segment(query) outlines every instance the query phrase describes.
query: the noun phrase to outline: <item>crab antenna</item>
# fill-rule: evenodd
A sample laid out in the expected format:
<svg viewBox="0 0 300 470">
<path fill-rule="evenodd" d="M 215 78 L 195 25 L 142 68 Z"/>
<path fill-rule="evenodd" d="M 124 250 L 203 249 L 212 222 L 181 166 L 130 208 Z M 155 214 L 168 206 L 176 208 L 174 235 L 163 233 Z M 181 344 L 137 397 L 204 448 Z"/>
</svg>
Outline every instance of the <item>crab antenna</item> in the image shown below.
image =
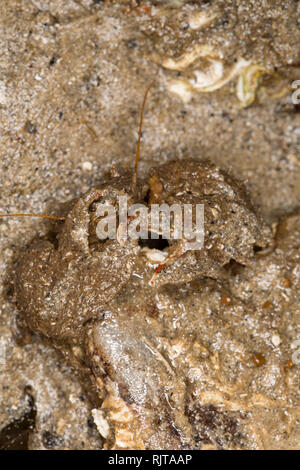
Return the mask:
<svg viewBox="0 0 300 470">
<path fill-rule="evenodd" d="M 138 165 L 140 154 L 140 149 L 142 132 L 142 128 L 144 111 L 146 101 L 148 93 L 150 89 L 153 84 L 153 80 L 149 86 L 148 86 L 144 95 L 144 97 L 141 109 L 140 119 L 139 126 L 138 141 L 137 145 L 136 154 L 135 164 L 133 176 L 133 185 L 134 189 L 136 187 L 137 177 L 137 173 Z"/>
<path fill-rule="evenodd" d="M 50 219 L 60 221 L 64 221 L 65 219 L 65 217 L 60 217 L 49 215 L 39 214 L 35 214 L 27 213 L 29 214 L 19 213 L 15 213 L 13 214 L 0 214 L 0 218 L 9 217 L 32 217 Z"/>
</svg>

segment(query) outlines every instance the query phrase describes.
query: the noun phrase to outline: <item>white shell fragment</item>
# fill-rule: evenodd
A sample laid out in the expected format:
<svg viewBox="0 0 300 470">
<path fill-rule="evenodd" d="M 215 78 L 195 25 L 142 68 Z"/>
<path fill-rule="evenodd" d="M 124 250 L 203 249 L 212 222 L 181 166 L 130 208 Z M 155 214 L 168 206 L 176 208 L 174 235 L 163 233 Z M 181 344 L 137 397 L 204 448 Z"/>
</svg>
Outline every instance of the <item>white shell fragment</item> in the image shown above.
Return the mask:
<svg viewBox="0 0 300 470">
<path fill-rule="evenodd" d="M 213 50 L 211 46 L 198 44 L 190 48 L 178 57 L 159 58 L 155 56 L 153 60 L 167 70 L 182 72 L 189 70 L 189 75 L 176 79 L 171 79 L 168 84 L 168 90 L 181 98 L 184 103 L 188 103 L 192 97 L 193 91 L 205 93 L 215 91 L 221 88 L 238 76 L 237 90 L 236 94 L 243 107 L 249 106 L 254 102 L 260 82 L 260 77 L 264 74 L 271 74 L 271 72 L 264 67 L 258 64 L 253 64 L 249 61 L 243 58 L 239 58 L 235 64 L 230 67 L 225 66 L 222 52 Z M 199 12 L 198 21 L 200 22 L 201 16 Z"/>
<path fill-rule="evenodd" d="M 188 50 L 183 54 L 177 58 L 166 58 L 161 61 L 158 57 L 154 57 L 154 61 L 158 62 L 165 68 L 169 70 L 183 71 L 195 62 L 198 58 L 213 57 L 216 55 L 210 46 L 204 45 L 196 45 Z"/>
<path fill-rule="evenodd" d="M 92 163 L 88 161 L 86 161 L 82 163 L 82 167 L 83 171 L 91 171 L 93 167 Z"/>
<path fill-rule="evenodd" d="M 274 346 L 277 347 L 280 345 L 281 341 L 280 336 L 276 333 L 275 335 L 274 333 L 271 339 Z"/>
<path fill-rule="evenodd" d="M 180 97 L 184 103 L 188 103 L 192 96 L 193 91 L 206 93 L 215 91 L 221 88 L 236 77 L 242 73 L 244 69 L 250 66 L 250 62 L 242 58 L 241 58 L 228 70 L 225 69 L 223 62 L 220 57 L 216 57 L 216 53 L 211 56 L 205 56 L 206 51 L 202 50 L 203 55 L 202 56 L 207 61 L 204 67 L 193 70 L 191 78 L 187 78 L 173 79 L 169 81 L 168 86 L 169 91 Z M 182 57 L 176 65 L 180 67 L 186 66 L 186 63 L 191 63 L 192 56 L 190 54 L 186 62 Z M 175 62 L 172 58 L 171 62 L 164 61 L 161 65 L 167 64 L 168 68 L 175 67 Z M 239 95 L 237 96 L 241 99 Z"/>
<path fill-rule="evenodd" d="M 250 62 L 245 60 L 246 59 L 240 58 L 237 62 L 226 74 L 221 77 L 215 77 L 216 79 L 213 83 L 205 85 L 206 86 L 197 86 L 196 81 L 194 86 L 192 87 L 194 88 L 198 91 L 205 92 L 211 92 L 221 88 L 225 85 L 230 81 L 240 74 L 241 71 L 250 64 Z"/>
<path fill-rule="evenodd" d="M 99 416 L 100 429 L 95 419 L 95 422 L 99 432 L 106 440 L 110 433 L 110 429 L 109 422 L 113 430 L 113 442 L 112 449 L 133 450 L 144 450 L 144 445 L 140 431 L 140 422 L 131 408 L 124 401 L 119 395 L 115 384 L 111 384 L 106 387 L 108 393 L 102 404 L 102 410 L 93 410 L 96 414 L 96 420 Z M 107 449 L 107 443 L 104 444 L 104 449 Z M 107 434 L 105 437 L 103 433 Z"/>
<path fill-rule="evenodd" d="M 149 262 L 156 264 L 163 263 L 168 255 L 168 253 L 160 250 L 155 249 L 143 248 L 142 251 L 146 256 Z"/>
<path fill-rule="evenodd" d="M 105 419 L 103 411 L 98 409 L 93 409 L 91 412 L 95 423 L 100 434 L 104 439 L 107 439 L 110 430 L 109 425 L 107 419 Z"/>
<path fill-rule="evenodd" d="M 194 75 L 195 79 L 190 81 L 194 89 L 200 89 L 208 87 L 213 85 L 223 78 L 224 71 L 223 62 L 219 60 L 212 59 L 208 59 L 210 64 L 204 71 L 200 70 L 195 70 Z"/>
<path fill-rule="evenodd" d="M 193 30 L 197 30 L 206 26 L 213 22 L 217 15 L 215 14 L 211 16 L 208 15 L 204 12 L 195 12 L 191 17 L 189 20 L 189 27 Z"/>
<path fill-rule="evenodd" d="M 192 96 L 192 90 L 190 84 L 182 80 L 171 80 L 168 85 L 168 88 L 170 92 L 176 95 L 186 104 L 191 100 Z"/>
</svg>

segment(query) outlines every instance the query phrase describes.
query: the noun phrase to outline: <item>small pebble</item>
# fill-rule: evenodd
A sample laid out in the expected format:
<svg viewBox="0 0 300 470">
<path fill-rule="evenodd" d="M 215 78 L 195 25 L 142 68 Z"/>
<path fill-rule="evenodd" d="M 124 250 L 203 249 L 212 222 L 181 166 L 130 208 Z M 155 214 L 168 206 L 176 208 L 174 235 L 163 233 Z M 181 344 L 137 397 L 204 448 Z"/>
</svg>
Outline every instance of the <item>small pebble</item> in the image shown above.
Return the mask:
<svg viewBox="0 0 300 470">
<path fill-rule="evenodd" d="M 26 121 L 24 128 L 27 133 L 32 134 L 36 134 L 37 130 L 36 126 L 30 121 Z"/>
<path fill-rule="evenodd" d="M 221 297 L 221 302 L 226 305 L 229 306 L 232 304 L 232 299 L 228 296 L 225 295 Z"/>
<path fill-rule="evenodd" d="M 92 163 L 88 161 L 86 161 L 82 163 L 82 169 L 85 171 L 91 171 L 93 167 Z"/>
<path fill-rule="evenodd" d="M 290 288 L 291 286 L 291 282 L 288 278 L 284 278 L 282 281 L 282 286 L 285 288 Z"/>
<path fill-rule="evenodd" d="M 273 307 L 273 305 L 271 301 L 267 300 L 263 305 L 264 310 L 265 309 L 268 309 L 272 307 Z"/>
<path fill-rule="evenodd" d="M 277 347 L 280 345 L 281 341 L 280 336 L 277 334 L 273 334 L 272 339 L 271 339 L 274 346 Z"/>
<path fill-rule="evenodd" d="M 290 368 L 294 367 L 294 362 L 290 359 L 287 363 L 287 366 L 290 370 Z"/>
<path fill-rule="evenodd" d="M 258 353 L 253 356 L 253 361 L 256 366 L 259 367 L 265 364 L 266 361 L 264 356 L 261 354 Z"/>
</svg>

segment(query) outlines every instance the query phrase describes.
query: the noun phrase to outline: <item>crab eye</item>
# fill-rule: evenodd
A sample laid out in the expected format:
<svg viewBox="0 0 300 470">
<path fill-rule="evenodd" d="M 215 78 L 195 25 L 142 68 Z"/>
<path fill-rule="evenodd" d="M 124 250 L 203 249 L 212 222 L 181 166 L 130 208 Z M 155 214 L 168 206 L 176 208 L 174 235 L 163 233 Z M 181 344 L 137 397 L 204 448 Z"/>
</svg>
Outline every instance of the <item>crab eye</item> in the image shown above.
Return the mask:
<svg viewBox="0 0 300 470">
<path fill-rule="evenodd" d="M 140 247 L 145 248 L 160 250 L 164 250 L 164 249 L 169 247 L 169 241 L 161 235 L 157 238 L 157 235 L 155 234 L 156 237 L 154 239 L 154 233 L 153 235 L 151 231 L 147 233 L 141 233 L 141 237 L 139 239 L 138 243 Z"/>
</svg>

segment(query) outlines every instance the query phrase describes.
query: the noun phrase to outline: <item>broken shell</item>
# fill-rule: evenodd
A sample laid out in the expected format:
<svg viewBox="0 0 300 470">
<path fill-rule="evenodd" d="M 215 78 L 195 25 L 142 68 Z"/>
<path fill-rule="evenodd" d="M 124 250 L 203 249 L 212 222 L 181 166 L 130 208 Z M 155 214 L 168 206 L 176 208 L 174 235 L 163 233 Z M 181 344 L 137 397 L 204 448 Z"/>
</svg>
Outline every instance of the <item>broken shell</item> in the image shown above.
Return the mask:
<svg viewBox="0 0 300 470">
<path fill-rule="evenodd" d="M 250 62 L 242 58 L 224 75 L 224 68 L 223 63 L 220 59 L 216 59 L 207 57 L 210 65 L 206 70 L 194 70 L 193 74 L 194 78 L 170 80 L 168 87 L 169 91 L 179 96 L 184 103 L 188 103 L 192 96 L 192 92 L 194 91 L 206 93 L 215 91 L 223 87 L 241 73 L 245 67 L 249 66 Z"/>
<path fill-rule="evenodd" d="M 217 16 L 216 14 L 209 16 L 204 12 L 195 12 L 191 17 L 189 21 L 189 27 L 193 30 L 197 30 L 206 26 L 207 26 L 213 22 Z"/>
<path fill-rule="evenodd" d="M 209 57 L 214 58 L 212 57 L 217 57 L 216 54 L 210 46 L 204 45 L 197 45 L 187 51 L 179 57 L 174 59 L 175 58 L 167 58 L 162 61 L 155 56 L 153 58 L 155 62 L 160 63 L 161 66 L 169 70 L 183 71 L 184 70 L 194 63 L 197 59 L 202 58 Z"/>
<path fill-rule="evenodd" d="M 91 412 L 95 423 L 100 434 L 104 439 L 107 439 L 110 429 L 109 424 L 107 420 L 104 415 L 104 411 L 97 409 L 93 409 Z"/>
<path fill-rule="evenodd" d="M 182 99 L 183 103 L 187 103 L 191 100 L 192 96 L 192 88 L 190 84 L 186 81 L 180 80 L 171 80 L 168 87 L 169 91 Z"/>
<path fill-rule="evenodd" d="M 114 383 L 107 383 L 107 389 L 108 393 L 104 401 L 100 410 L 96 409 L 92 410 L 92 414 L 99 432 L 104 438 L 110 441 L 109 449 L 120 449 L 127 450 L 131 449 L 142 450 L 144 449 L 144 443 L 140 436 L 141 432 L 139 419 L 137 418 L 135 414 L 120 396 Z M 103 448 L 108 449 L 107 441 Z M 113 431 L 111 434 L 111 427 Z"/>
<path fill-rule="evenodd" d="M 250 64 L 245 67 L 243 71 L 240 75 L 237 85 L 237 96 L 240 101 L 244 107 L 251 105 L 254 102 L 259 85 L 259 80 L 262 74 L 268 72 L 266 68 L 256 64 Z"/>
<path fill-rule="evenodd" d="M 219 60 L 212 59 L 208 59 L 210 64 L 210 66 L 205 70 L 207 71 L 197 70 L 194 73 L 195 79 L 190 81 L 194 89 L 204 88 L 212 85 L 216 83 L 223 78 L 224 71 L 223 62 Z"/>
<path fill-rule="evenodd" d="M 279 334 L 275 333 L 276 334 L 273 334 L 271 339 L 274 346 L 277 347 L 279 346 L 281 342 L 281 338 L 280 338 Z"/>
<path fill-rule="evenodd" d="M 202 76 L 202 82 L 198 83 L 197 84 L 197 80 L 191 81 L 191 84 L 194 89 L 201 92 L 211 92 L 221 88 L 234 78 L 239 75 L 242 70 L 250 64 L 249 62 L 242 58 L 237 61 L 237 62 L 229 71 L 224 77 L 224 75 L 220 76 L 220 65 L 218 64 L 213 65 L 215 72 L 215 79 L 212 83 L 208 83 L 211 76 L 207 75 L 207 83 L 205 83 Z"/>
<path fill-rule="evenodd" d="M 163 263 L 168 255 L 168 253 L 157 249 L 154 249 L 144 248 L 140 251 L 142 251 L 150 262 L 156 264 Z"/>
</svg>

